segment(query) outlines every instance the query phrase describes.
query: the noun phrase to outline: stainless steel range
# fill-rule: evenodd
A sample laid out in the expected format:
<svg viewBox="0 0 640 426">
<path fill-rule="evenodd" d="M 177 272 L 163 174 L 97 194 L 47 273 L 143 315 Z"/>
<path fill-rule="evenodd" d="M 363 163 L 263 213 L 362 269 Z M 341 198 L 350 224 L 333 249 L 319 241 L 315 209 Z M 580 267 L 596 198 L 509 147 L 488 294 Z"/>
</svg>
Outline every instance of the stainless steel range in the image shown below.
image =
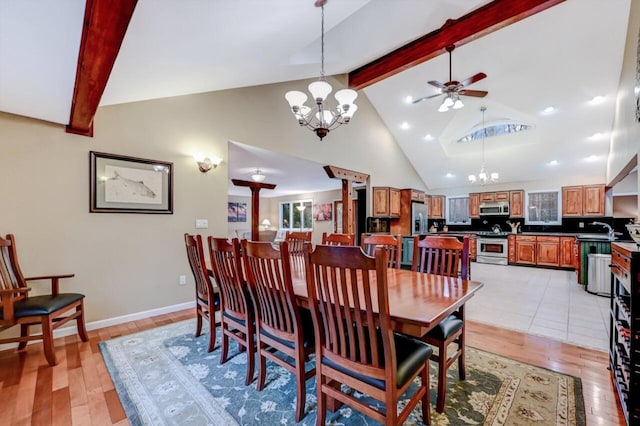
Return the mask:
<svg viewBox="0 0 640 426">
<path fill-rule="evenodd" d="M 476 261 L 479 263 L 486 263 L 504 265 L 508 264 L 508 232 L 476 232 L 477 236 L 477 254 Z"/>
</svg>

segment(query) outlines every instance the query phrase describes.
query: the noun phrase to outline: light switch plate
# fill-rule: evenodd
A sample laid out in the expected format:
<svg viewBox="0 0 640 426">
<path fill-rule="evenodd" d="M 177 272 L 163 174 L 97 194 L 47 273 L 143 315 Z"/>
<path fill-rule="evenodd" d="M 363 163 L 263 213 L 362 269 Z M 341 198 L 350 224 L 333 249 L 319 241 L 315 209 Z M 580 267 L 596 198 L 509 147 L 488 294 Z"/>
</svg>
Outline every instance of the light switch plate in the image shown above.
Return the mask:
<svg viewBox="0 0 640 426">
<path fill-rule="evenodd" d="M 208 228 L 208 220 L 206 219 L 196 219 L 195 225 L 196 229 L 204 229 Z"/>
</svg>

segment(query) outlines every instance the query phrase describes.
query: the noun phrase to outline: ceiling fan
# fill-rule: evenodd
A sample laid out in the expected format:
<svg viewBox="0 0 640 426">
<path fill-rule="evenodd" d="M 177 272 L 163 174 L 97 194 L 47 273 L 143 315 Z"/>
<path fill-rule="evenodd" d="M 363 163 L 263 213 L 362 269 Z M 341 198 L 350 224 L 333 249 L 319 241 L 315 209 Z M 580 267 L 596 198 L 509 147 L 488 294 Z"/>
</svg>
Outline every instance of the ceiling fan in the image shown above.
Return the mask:
<svg viewBox="0 0 640 426">
<path fill-rule="evenodd" d="M 420 98 L 413 101 L 414 104 L 424 100 L 444 95 L 446 96 L 438 111 L 442 112 L 447 111 L 451 108 L 456 109 L 462 108 L 464 105 L 458 96 L 485 97 L 488 93 L 487 91 L 477 90 L 471 90 L 464 88 L 487 77 L 485 73 L 478 73 L 460 82 L 452 80 L 452 52 L 455 48 L 454 44 L 446 47 L 446 50 L 449 54 L 449 81 L 445 83 L 432 80 L 427 83 L 439 89 L 440 93 Z"/>
</svg>

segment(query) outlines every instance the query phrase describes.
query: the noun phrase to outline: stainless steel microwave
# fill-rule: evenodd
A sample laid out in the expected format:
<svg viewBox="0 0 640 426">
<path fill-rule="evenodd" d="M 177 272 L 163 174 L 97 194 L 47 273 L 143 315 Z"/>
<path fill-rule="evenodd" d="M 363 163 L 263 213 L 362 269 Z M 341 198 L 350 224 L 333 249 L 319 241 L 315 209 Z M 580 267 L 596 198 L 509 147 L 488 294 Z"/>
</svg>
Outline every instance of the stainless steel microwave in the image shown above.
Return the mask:
<svg viewBox="0 0 640 426">
<path fill-rule="evenodd" d="M 502 202 L 494 202 L 480 203 L 479 208 L 479 212 L 481 216 L 509 216 L 509 202 L 504 201 Z"/>
</svg>

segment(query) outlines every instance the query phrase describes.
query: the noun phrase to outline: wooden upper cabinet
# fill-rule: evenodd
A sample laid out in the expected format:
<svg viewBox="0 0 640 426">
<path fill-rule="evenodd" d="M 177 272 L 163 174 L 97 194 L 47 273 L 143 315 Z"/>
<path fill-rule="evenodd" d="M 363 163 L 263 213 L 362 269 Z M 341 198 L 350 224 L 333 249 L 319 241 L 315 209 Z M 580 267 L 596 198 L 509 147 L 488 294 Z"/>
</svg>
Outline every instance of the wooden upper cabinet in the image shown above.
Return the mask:
<svg viewBox="0 0 640 426">
<path fill-rule="evenodd" d="M 373 195 L 373 216 L 396 217 L 400 217 L 400 190 L 388 187 L 372 187 Z"/>
<path fill-rule="evenodd" d="M 502 192 L 496 192 L 495 195 L 495 201 L 507 201 L 507 203 L 510 199 L 510 195 L 509 191 L 504 191 Z"/>
<path fill-rule="evenodd" d="M 509 192 L 510 213 L 510 217 L 519 218 L 524 217 L 524 190 L 515 190 Z"/>
<path fill-rule="evenodd" d="M 389 200 L 390 204 L 389 211 L 389 215 L 392 217 L 400 217 L 401 211 L 401 194 L 400 190 L 393 188 L 389 188 Z"/>
<path fill-rule="evenodd" d="M 562 217 L 578 217 L 582 216 L 583 194 L 583 186 L 573 186 L 569 187 L 562 187 Z"/>
<path fill-rule="evenodd" d="M 429 210 L 429 218 L 434 219 L 444 219 L 444 208 L 445 196 L 441 195 L 432 195 Z"/>
<path fill-rule="evenodd" d="M 605 216 L 605 185 L 598 185 L 576 186 L 562 187 L 562 194 L 563 208 L 562 213 L 563 217 Z"/>
<path fill-rule="evenodd" d="M 587 186 L 583 186 L 583 216 L 605 216 L 605 185 L 589 185 Z"/>
<path fill-rule="evenodd" d="M 494 192 L 486 192 L 484 193 L 480 193 L 479 196 L 479 201 L 482 202 L 491 202 L 496 201 L 495 195 L 497 194 Z"/>
<path fill-rule="evenodd" d="M 479 198 L 480 194 L 478 193 L 470 193 L 469 196 L 469 217 L 472 218 L 478 218 L 480 217 L 479 208 Z"/>
<path fill-rule="evenodd" d="M 424 202 L 425 198 L 425 195 L 423 191 L 416 190 L 414 189 L 410 189 L 410 197 L 411 201 Z"/>
</svg>

